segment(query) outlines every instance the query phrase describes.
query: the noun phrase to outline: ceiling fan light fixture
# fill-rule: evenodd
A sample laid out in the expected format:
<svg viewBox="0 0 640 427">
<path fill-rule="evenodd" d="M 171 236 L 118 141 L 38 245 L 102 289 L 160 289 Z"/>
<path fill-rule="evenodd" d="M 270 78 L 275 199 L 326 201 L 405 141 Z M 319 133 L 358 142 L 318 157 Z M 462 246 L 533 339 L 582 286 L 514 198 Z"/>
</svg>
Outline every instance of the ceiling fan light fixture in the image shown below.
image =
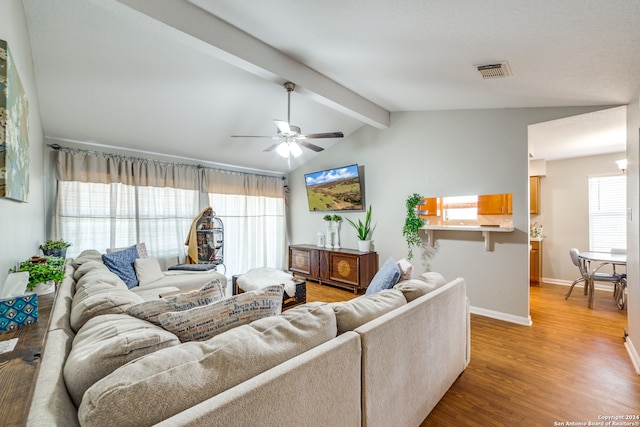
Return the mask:
<svg viewBox="0 0 640 427">
<path fill-rule="evenodd" d="M 302 155 L 302 150 L 298 143 L 294 142 L 290 142 L 292 143 L 289 143 L 289 150 L 291 154 L 292 155 L 296 158 Z"/>
<path fill-rule="evenodd" d="M 280 156 L 284 158 L 288 158 L 290 154 L 290 150 L 289 145 L 288 143 L 283 141 L 277 146 L 276 151 Z"/>
</svg>

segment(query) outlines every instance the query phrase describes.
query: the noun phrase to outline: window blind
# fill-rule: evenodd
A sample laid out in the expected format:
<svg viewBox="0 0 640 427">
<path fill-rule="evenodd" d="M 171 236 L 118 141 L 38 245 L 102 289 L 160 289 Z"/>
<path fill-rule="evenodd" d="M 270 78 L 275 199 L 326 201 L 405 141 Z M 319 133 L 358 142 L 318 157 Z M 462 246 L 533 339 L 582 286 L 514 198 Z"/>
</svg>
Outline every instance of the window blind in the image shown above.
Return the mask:
<svg viewBox="0 0 640 427">
<path fill-rule="evenodd" d="M 613 248 L 626 249 L 626 175 L 589 177 L 588 181 L 589 191 L 589 251 L 609 251 Z"/>
</svg>

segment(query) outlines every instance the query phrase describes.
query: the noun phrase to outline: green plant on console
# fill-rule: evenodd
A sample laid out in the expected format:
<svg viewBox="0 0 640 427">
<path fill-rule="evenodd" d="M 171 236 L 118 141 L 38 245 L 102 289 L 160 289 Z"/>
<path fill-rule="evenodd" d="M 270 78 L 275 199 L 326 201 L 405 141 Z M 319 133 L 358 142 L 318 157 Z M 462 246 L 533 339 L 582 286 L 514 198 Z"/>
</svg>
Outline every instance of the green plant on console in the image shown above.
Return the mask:
<svg viewBox="0 0 640 427">
<path fill-rule="evenodd" d="M 61 239 L 59 240 L 54 240 L 48 239 L 44 243 L 40 245 L 40 249 L 43 250 L 64 249 L 70 246 L 72 244 Z"/>
<path fill-rule="evenodd" d="M 332 221 L 332 217 L 333 219 L 332 215 L 326 214 L 328 215 L 324 215 L 323 218 L 326 221 Z"/>
<path fill-rule="evenodd" d="M 28 291 L 33 291 L 37 284 L 52 281 L 57 283 L 63 281 L 65 274 L 64 267 L 65 263 L 65 259 L 51 256 L 53 257 L 40 257 L 33 261 L 30 259 L 23 261 L 15 268 L 9 269 L 9 273 L 20 272 L 29 272 L 29 281 L 27 285 Z M 41 262 L 44 258 L 45 262 Z"/>
<path fill-rule="evenodd" d="M 406 240 L 408 247 L 408 255 L 407 257 L 410 261 L 413 257 L 413 246 L 419 246 L 422 242 L 418 232 L 423 225 L 423 221 L 415 215 L 415 210 L 421 199 L 421 195 L 414 193 L 406 199 L 406 218 L 402 233 Z"/>
<path fill-rule="evenodd" d="M 368 210 L 367 210 L 364 223 L 359 219 L 357 224 L 353 221 L 347 218 L 344 218 L 356 229 L 359 240 L 363 241 L 367 240 L 371 231 L 371 225 L 370 227 L 371 219 L 371 214 L 372 206 L 370 205 Z"/>
<path fill-rule="evenodd" d="M 342 217 L 340 215 L 334 214 L 331 218 L 332 221 L 336 222 L 340 222 L 342 219 Z"/>
</svg>

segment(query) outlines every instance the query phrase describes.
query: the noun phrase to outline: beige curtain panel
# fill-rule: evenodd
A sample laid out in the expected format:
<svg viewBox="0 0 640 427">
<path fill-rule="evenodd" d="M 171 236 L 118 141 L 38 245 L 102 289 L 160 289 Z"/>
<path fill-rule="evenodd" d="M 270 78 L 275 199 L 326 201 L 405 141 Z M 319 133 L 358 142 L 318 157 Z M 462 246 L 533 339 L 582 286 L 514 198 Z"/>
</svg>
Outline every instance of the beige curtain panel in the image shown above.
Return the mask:
<svg viewBox="0 0 640 427">
<path fill-rule="evenodd" d="M 199 170 L 197 166 L 181 165 L 136 158 L 90 152 L 78 150 L 57 150 L 56 178 L 60 181 L 69 181 L 99 183 L 105 184 L 118 183 L 136 186 L 163 187 L 195 190 L 199 190 Z"/>
</svg>

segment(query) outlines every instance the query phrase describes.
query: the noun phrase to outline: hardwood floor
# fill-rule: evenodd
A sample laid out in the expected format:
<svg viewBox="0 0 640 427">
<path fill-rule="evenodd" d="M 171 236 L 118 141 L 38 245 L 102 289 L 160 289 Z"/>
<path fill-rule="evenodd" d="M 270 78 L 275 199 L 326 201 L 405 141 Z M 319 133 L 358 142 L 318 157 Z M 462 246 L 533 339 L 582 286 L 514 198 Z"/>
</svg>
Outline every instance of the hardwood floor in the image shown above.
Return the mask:
<svg viewBox="0 0 640 427">
<path fill-rule="evenodd" d="M 543 287 L 531 287 L 531 307 L 532 327 L 521 326 L 476 315 L 471 318 L 471 363 L 427 418 L 420 426 L 555 426 L 575 422 L 594 423 L 602 421 L 598 416 L 621 415 L 640 416 L 640 376 L 636 375 L 624 345 L 624 329 L 627 324 L 626 310 L 618 311 L 610 292 L 597 291 L 593 311 L 587 308 L 586 296 L 582 295 L 582 289 L 576 288 L 569 300 L 563 299 L 568 287 L 543 283 Z M 621 420 L 640 423 L 640 419 L 630 420 Z"/>
<path fill-rule="evenodd" d="M 306 302 L 315 302 L 319 301 L 324 302 L 338 302 L 352 299 L 358 296 L 351 291 L 328 285 L 321 285 L 316 282 L 310 281 L 306 281 Z"/>
<path fill-rule="evenodd" d="M 598 416 L 621 415 L 640 415 L 640 376 L 636 375 L 624 345 L 624 329 L 627 324 L 627 313 L 616 308 L 611 292 L 597 291 L 593 310 L 587 309 L 587 300 L 578 286 L 569 299 L 565 301 L 566 286 L 545 284 L 531 288 L 531 314 L 533 325 L 528 327 L 475 315 L 471 315 L 471 363 L 420 426 L 557 426 L 571 422 L 588 424 L 602 421 Z M 307 301 L 340 301 L 355 298 L 352 292 L 329 286 L 321 286 L 314 282 L 307 282 Z M 618 421 L 640 422 L 640 420 L 622 420 Z"/>
</svg>

